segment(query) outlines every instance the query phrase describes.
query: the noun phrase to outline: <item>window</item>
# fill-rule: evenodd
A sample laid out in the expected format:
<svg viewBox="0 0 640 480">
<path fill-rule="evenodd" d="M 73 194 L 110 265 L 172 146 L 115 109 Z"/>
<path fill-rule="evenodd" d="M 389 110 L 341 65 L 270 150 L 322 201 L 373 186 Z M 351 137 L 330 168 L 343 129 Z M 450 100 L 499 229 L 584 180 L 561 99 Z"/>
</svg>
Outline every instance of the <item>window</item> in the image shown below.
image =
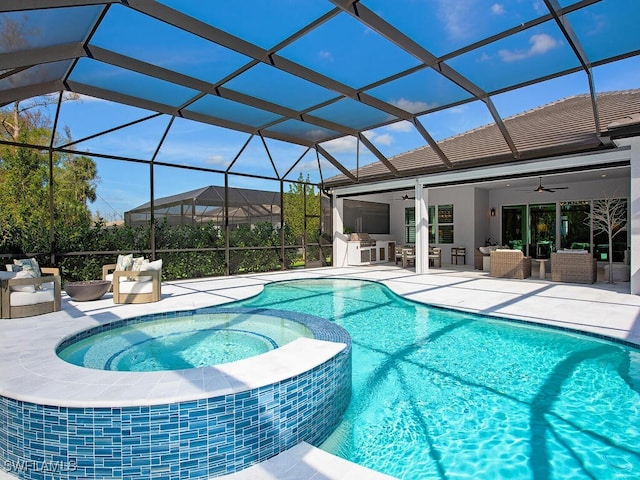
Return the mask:
<svg viewBox="0 0 640 480">
<path fill-rule="evenodd" d="M 510 206 L 502 206 L 502 242 L 512 248 L 525 249 L 528 255 L 534 258 L 547 258 L 556 247 L 563 249 L 578 249 L 591 251 L 598 261 L 607 261 L 609 256 L 609 237 L 590 217 L 598 214 L 597 209 L 605 209 L 606 200 L 578 200 L 566 202 Z M 625 261 L 628 245 L 628 231 L 613 237 L 612 258 L 615 262 Z M 616 215 L 623 220 L 628 221 L 628 203 L 626 199 L 611 199 L 616 205 Z M 605 211 L 600 211 L 600 218 L 607 218 Z M 560 213 L 558 218 L 556 212 Z"/>
<path fill-rule="evenodd" d="M 404 244 L 414 244 L 416 236 L 415 221 L 415 207 L 406 207 L 405 210 L 404 229 L 405 233 L 404 238 Z"/>
<path fill-rule="evenodd" d="M 438 205 L 438 243 L 445 244 L 450 244 L 454 243 L 454 225 L 453 204 L 448 205 Z"/>
<path fill-rule="evenodd" d="M 599 221 L 592 221 L 594 250 L 594 255 L 597 260 L 602 261 L 609 261 L 609 238 L 607 233 L 604 233 L 608 225 L 607 218 L 620 218 L 623 223 L 628 222 L 628 204 L 626 199 L 607 199 L 593 201 L 592 206 L 593 217 L 602 219 Z M 619 226 L 615 225 L 613 227 L 614 236 L 612 243 L 612 260 L 615 262 L 621 262 L 625 260 L 625 252 L 628 246 L 628 229 L 615 235 L 615 232 L 619 230 Z"/>
<path fill-rule="evenodd" d="M 589 201 L 574 201 L 570 202 L 560 202 L 560 249 L 578 249 L 591 251 L 589 216 L 591 206 Z"/>
<path fill-rule="evenodd" d="M 435 213 L 435 206 L 428 206 L 428 224 L 429 240 L 429 244 L 436 244 L 436 236 Z"/>
<path fill-rule="evenodd" d="M 525 252 L 526 238 L 526 205 L 518 205 L 516 206 L 502 206 L 502 244 L 507 245 L 512 249 L 516 249 Z"/>
<path fill-rule="evenodd" d="M 444 243 L 453 243 L 453 205 L 441 205 L 437 207 L 438 214 L 436 218 L 436 206 L 428 206 L 428 226 L 429 244 Z M 415 243 L 416 230 L 415 227 L 415 207 L 407 207 L 405 210 L 405 243 Z"/>
<path fill-rule="evenodd" d="M 552 251 L 555 250 L 556 240 L 556 203 L 548 203 L 546 204 L 537 204 L 529 206 L 530 223 L 530 236 L 531 242 L 529 248 L 529 256 L 536 258 L 549 258 Z"/>
</svg>

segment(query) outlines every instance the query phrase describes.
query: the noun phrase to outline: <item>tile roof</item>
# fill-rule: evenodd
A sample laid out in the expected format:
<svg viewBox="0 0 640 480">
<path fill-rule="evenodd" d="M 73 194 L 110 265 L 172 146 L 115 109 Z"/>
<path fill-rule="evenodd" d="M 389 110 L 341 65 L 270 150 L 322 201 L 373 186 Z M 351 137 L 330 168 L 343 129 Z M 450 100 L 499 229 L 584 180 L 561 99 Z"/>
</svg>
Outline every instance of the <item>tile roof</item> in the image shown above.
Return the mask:
<svg viewBox="0 0 640 480">
<path fill-rule="evenodd" d="M 607 136 L 607 125 L 623 117 L 640 112 L 640 89 L 600 93 L 597 99 L 601 136 L 597 133 L 590 95 L 585 94 L 568 97 L 505 119 L 504 123 L 513 140 L 519 155 L 516 159 L 496 124 L 489 124 L 440 141 L 438 145 L 452 163 L 452 169 L 459 169 L 542 158 L 558 155 L 591 151 L 608 148 L 602 138 Z M 421 175 L 449 170 L 430 146 L 424 146 L 392 157 L 388 160 L 397 168 L 400 177 Z M 357 175 L 360 182 L 374 181 L 395 178 L 380 161 L 361 167 Z M 339 175 L 326 180 L 326 185 L 333 187 L 352 183 L 345 175 Z"/>
</svg>

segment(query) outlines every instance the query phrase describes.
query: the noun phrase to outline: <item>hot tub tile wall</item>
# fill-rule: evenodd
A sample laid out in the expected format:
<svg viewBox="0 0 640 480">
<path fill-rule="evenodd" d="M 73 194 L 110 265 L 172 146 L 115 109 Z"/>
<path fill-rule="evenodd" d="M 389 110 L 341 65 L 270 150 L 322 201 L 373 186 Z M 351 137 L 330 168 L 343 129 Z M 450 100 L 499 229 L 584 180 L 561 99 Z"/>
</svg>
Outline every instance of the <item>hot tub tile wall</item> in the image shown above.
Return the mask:
<svg viewBox="0 0 640 480">
<path fill-rule="evenodd" d="M 176 479 L 180 478 L 199 479 L 231 473 L 271 457 L 303 441 L 318 445 L 334 430 L 349 402 L 351 389 L 351 364 L 350 351 L 345 351 L 314 369 L 279 383 L 236 394 L 174 404 L 116 408 L 71 408 L 40 405 L 0 397 L 0 451 L 5 471 L 24 479 L 62 479 L 117 478 L 142 479 L 157 478 Z"/>
<path fill-rule="evenodd" d="M 110 408 L 74 408 L 35 404 L 0 396 L 0 468 L 16 477 L 33 480 L 66 480 L 102 478 L 153 479 L 203 479 L 235 472 L 276 455 L 304 441 L 317 446 L 335 429 L 348 405 L 351 395 L 351 340 L 346 331 L 334 324 L 299 315 L 297 319 L 311 328 L 319 339 L 345 343 L 347 347 L 327 361 L 308 371 L 280 382 L 233 394 L 184 402 L 145 406 Z"/>
</svg>

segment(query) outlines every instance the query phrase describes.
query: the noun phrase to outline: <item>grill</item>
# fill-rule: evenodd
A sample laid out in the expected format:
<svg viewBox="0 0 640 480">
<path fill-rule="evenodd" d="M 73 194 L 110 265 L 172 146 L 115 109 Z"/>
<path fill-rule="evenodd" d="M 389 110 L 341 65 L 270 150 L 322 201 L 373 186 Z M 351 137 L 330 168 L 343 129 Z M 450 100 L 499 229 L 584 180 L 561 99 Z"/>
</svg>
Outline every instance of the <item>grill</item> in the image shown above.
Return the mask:
<svg viewBox="0 0 640 480">
<path fill-rule="evenodd" d="M 369 233 L 351 233 L 350 238 L 350 242 L 358 242 L 361 247 L 373 247 L 376 245 L 376 241 L 370 237 Z"/>
</svg>

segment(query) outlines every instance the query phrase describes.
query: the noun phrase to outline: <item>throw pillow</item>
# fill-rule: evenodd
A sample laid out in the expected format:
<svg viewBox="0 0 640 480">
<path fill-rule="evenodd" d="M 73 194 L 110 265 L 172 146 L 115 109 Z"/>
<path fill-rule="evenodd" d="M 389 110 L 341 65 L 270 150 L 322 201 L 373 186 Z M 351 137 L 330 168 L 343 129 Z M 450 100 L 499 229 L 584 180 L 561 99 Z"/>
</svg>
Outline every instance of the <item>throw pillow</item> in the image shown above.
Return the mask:
<svg viewBox="0 0 640 480">
<path fill-rule="evenodd" d="M 27 274 L 15 278 L 36 278 L 41 277 L 41 271 L 38 262 L 34 257 L 29 259 L 19 259 L 14 260 L 14 271 L 18 271 L 18 273 L 25 273 Z M 32 292 L 36 290 L 42 290 L 42 284 L 37 284 L 39 285 L 18 287 L 22 290 L 15 290 L 18 291 Z"/>
<path fill-rule="evenodd" d="M 149 263 L 149 260 L 144 258 L 145 257 L 135 257 L 137 258 L 133 258 L 132 266 L 131 267 L 131 271 L 141 271 L 143 265 Z M 139 277 L 128 277 L 128 280 L 136 281 L 139 280 Z"/>
<path fill-rule="evenodd" d="M 151 262 L 144 263 L 141 267 L 141 271 L 160 271 L 162 268 L 162 260 L 160 259 L 155 261 Z M 152 280 L 152 277 L 148 276 L 142 276 L 138 278 L 138 281 L 148 281 Z"/>
<path fill-rule="evenodd" d="M 36 291 L 36 285 L 21 285 L 19 286 L 11 286 L 11 291 L 19 292 L 32 293 Z M 17 272 L 13 278 L 34 278 L 30 272 L 26 270 L 22 270 Z M 39 289 L 42 289 L 41 285 L 38 285 Z"/>
<path fill-rule="evenodd" d="M 118 255 L 116 266 L 116 271 L 123 271 L 130 270 L 133 262 L 133 254 L 130 254 L 126 255 Z"/>
<path fill-rule="evenodd" d="M 14 260 L 14 265 L 20 267 L 17 271 L 26 271 L 30 273 L 32 278 L 36 278 L 41 276 L 41 271 L 38 262 L 35 258 Z"/>
</svg>

